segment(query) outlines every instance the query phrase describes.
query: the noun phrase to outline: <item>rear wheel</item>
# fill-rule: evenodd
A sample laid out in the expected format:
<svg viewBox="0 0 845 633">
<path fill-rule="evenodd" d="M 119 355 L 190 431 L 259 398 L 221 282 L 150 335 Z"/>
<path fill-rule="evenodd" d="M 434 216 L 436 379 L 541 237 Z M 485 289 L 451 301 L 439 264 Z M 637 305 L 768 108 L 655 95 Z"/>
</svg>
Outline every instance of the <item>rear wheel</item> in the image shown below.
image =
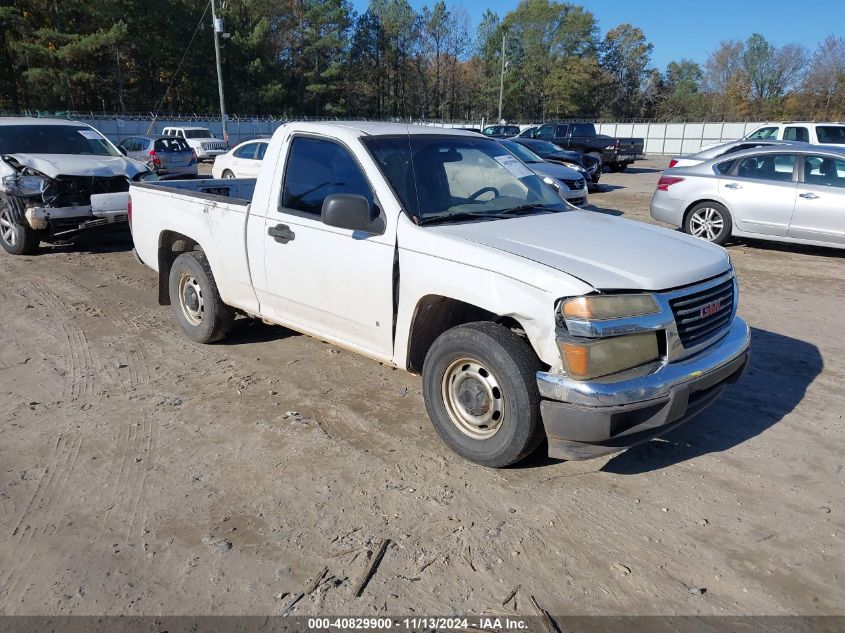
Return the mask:
<svg viewBox="0 0 845 633">
<path fill-rule="evenodd" d="M 449 447 L 463 457 L 485 466 L 502 467 L 519 461 L 534 451 L 544 436 L 540 415 L 540 398 L 536 382 L 536 372 L 540 366 L 539 360 L 526 342 L 505 327 L 494 323 L 478 322 L 452 328 L 439 337 L 428 352 L 423 367 L 423 389 L 425 404 L 435 429 Z"/>
<path fill-rule="evenodd" d="M 202 252 L 194 251 L 179 255 L 173 263 L 169 277 L 169 291 L 171 304 L 175 315 L 185 333 L 194 341 L 202 343 L 209 343 L 217 341 L 225 337 L 234 321 L 234 311 L 222 301 L 206 257 Z"/>
<path fill-rule="evenodd" d="M 225 169 L 222 174 L 222 178 L 227 179 L 235 179 L 235 175 L 231 170 Z"/>
<path fill-rule="evenodd" d="M 732 222 L 730 214 L 726 208 L 719 203 L 707 201 L 696 204 L 688 213 L 684 225 L 684 231 L 689 234 L 716 244 L 722 245 L 731 237 L 732 227 Z"/>
<path fill-rule="evenodd" d="M 609 165 L 609 170 L 613 173 L 620 173 L 624 171 L 629 165 L 629 163 L 614 163 Z"/>
<path fill-rule="evenodd" d="M 14 255 L 27 255 L 35 252 L 40 242 L 37 232 L 25 224 L 25 220 L 12 210 L 10 205 L 15 204 L 7 199 L 0 198 L 0 244 L 7 253 Z"/>
</svg>

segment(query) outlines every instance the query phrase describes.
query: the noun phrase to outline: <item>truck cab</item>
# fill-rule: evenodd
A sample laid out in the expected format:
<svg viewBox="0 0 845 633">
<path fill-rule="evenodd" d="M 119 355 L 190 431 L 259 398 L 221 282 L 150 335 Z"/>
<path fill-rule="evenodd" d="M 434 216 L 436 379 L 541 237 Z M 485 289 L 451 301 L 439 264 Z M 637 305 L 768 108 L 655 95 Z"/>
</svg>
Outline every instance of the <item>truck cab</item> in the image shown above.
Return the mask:
<svg viewBox="0 0 845 633">
<path fill-rule="evenodd" d="M 535 138 L 552 142 L 564 149 L 578 151 L 589 155 L 598 160 L 611 171 L 616 172 L 624 171 L 631 163 L 643 157 L 644 145 L 644 138 L 617 138 L 597 134 L 594 123 L 552 123 L 541 125 L 535 133 Z"/>
<path fill-rule="evenodd" d="M 144 183 L 132 186 L 132 232 L 138 258 L 159 273 L 159 303 L 168 304 L 188 338 L 208 344 L 224 338 L 237 314 L 279 324 L 422 376 L 423 396 L 430 419 L 441 438 L 461 456 L 485 466 L 501 467 L 524 459 L 547 437 L 550 456 L 578 460 L 623 450 L 686 421 L 716 399 L 728 383 L 737 380 L 746 366 L 750 336 L 747 325 L 735 315 L 737 287 L 725 250 L 678 233 L 573 207 L 498 142 L 471 132 L 382 123 L 290 123 L 273 134 L 257 178 Z"/>
</svg>

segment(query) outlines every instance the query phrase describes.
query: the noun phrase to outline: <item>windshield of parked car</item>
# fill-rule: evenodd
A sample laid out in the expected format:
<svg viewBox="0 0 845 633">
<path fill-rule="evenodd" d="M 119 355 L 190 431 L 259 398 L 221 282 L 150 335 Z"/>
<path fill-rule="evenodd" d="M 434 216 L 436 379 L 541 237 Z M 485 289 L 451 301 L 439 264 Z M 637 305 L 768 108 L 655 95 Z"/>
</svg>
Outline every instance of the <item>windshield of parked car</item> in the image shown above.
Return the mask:
<svg viewBox="0 0 845 633">
<path fill-rule="evenodd" d="M 526 147 L 513 141 L 506 141 L 500 141 L 503 146 L 525 163 L 539 163 L 544 162 L 542 158 Z"/>
<path fill-rule="evenodd" d="M 154 146 L 154 150 L 158 152 L 188 152 L 192 150 L 183 139 L 174 137 L 172 138 L 162 138 L 155 141 Z"/>
<path fill-rule="evenodd" d="M 466 221 L 510 217 L 521 214 L 563 211 L 567 208 L 554 191 L 497 141 L 478 137 L 405 135 L 372 137 L 362 139 L 408 213 L 420 224 Z"/>
<path fill-rule="evenodd" d="M 819 143 L 824 144 L 845 144 L 845 126 L 817 126 L 816 131 Z"/>
<path fill-rule="evenodd" d="M 757 140 L 774 139 L 777 137 L 778 127 L 765 127 L 759 129 L 748 135 L 745 138 L 749 140 Z"/>
<path fill-rule="evenodd" d="M 563 151 L 561 147 L 553 143 L 546 141 L 537 140 L 537 141 L 531 143 L 530 147 L 533 152 L 543 156 Z"/>
<path fill-rule="evenodd" d="M 0 154 L 63 154 L 109 156 L 123 156 L 102 135 L 90 127 L 78 125 L 52 125 L 27 124 L 0 126 Z"/>
<path fill-rule="evenodd" d="M 188 129 L 184 130 L 184 134 L 185 138 L 217 138 L 207 129 Z"/>
</svg>

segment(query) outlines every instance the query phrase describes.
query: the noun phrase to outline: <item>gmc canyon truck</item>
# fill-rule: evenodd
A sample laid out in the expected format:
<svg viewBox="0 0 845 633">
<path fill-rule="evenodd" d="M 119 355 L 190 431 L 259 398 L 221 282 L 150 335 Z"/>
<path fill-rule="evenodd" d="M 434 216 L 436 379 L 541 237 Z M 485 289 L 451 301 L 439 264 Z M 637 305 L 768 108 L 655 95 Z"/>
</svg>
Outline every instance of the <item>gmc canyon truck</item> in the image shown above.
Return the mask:
<svg viewBox="0 0 845 633">
<path fill-rule="evenodd" d="M 572 150 L 581 152 L 601 161 L 601 165 L 606 165 L 611 172 L 622 172 L 634 161 L 643 158 L 644 146 L 644 138 L 617 138 L 597 134 L 593 123 L 548 123 L 539 127 L 535 134 L 535 138 L 550 141 L 566 150 Z"/>
<path fill-rule="evenodd" d="M 467 132 L 397 123 L 289 123 L 275 132 L 257 178 L 132 184 L 129 220 L 139 260 L 158 272 L 160 304 L 169 304 L 187 337 L 206 344 L 223 339 L 237 314 L 276 323 L 422 376 L 424 402 L 436 431 L 449 446 L 465 458 L 490 467 L 506 466 L 527 456 L 547 437 L 551 457 L 579 460 L 619 451 L 661 434 L 698 414 L 741 375 L 749 359 L 750 328 L 736 315 L 737 287 L 730 259 L 723 248 L 667 229 L 578 209 L 563 202 L 556 192 L 495 140 Z"/>
</svg>

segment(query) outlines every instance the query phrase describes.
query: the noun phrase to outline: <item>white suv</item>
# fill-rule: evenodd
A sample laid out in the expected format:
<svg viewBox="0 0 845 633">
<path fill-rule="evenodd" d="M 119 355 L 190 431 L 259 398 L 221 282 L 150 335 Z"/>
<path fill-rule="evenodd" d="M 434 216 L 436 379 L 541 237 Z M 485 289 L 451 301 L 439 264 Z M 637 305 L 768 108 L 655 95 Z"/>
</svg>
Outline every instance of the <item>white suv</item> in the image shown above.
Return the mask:
<svg viewBox="0 0 845 633">
<path fill-rule="evenodd" d="M 170 136 L 175 136 L 184 139 L 188 144 L 196 153 L 199 160 L 209 160 L 228 151 L 227 143 L 223 140 L 217 138 L 210 132 L 208 128 L 198 127 L 166 127 L 163 131 L 163 135 Z"/>
<path fill-rule="evenodd" d="M 780 123 L 766 124 L 746 136 L 741 140 L 771 140 L 804 142 L 813 144 L 836 145 L 845 145 L 845 124 L 841 123 L 784 122 Z"/>
</svg>

